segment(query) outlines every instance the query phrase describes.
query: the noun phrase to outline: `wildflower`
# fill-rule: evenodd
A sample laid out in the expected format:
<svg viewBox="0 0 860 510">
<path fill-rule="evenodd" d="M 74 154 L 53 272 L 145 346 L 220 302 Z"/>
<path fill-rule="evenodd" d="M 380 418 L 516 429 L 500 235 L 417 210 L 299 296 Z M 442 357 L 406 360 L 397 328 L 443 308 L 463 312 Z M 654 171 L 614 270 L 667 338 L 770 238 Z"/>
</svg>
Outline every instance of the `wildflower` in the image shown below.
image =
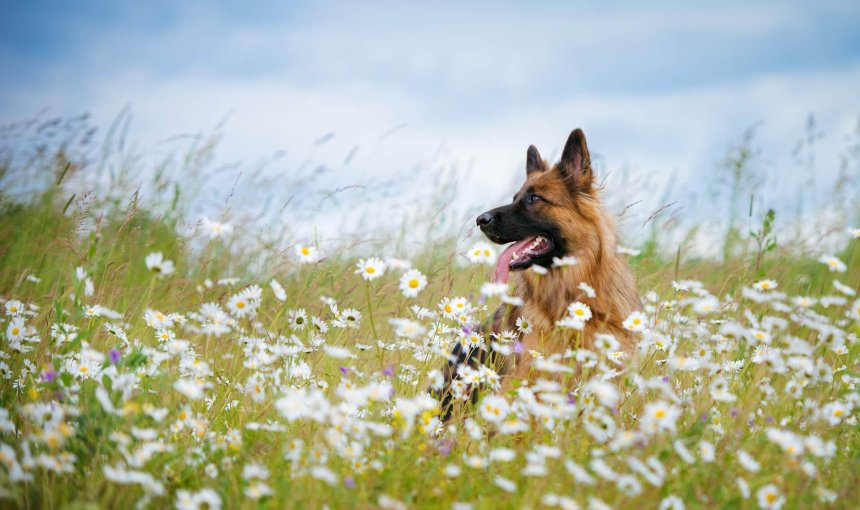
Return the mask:
<svg viewBox="0 0 860 510">
<path fill-rule="evenodd" d="M 552 263 L 552 267 L 556 268 L 557 267 L 570 266 L 578 264 L 577 257 L 570 255 L 559 258 L 560 257 L 553 257 Z"/>
<path fill-rule="evenodd" d="M 23 312 L 24 306 L 22 302 L 13 299 L 5 302 L 5 309 L 6 315 L 11 316 L 16 316 Z"/>
<path fill-rule="evenodd" d="M 175 390 L 192 400 L 196 400 L 203 397 L 204 386 L 192 378 L 181 378 L 176 381 L 173 386 Z"/>
<path fill-rule="evenodd" d="M 619 392 L 613 384 L 595 379 L 593 379 L 585 385 L 584 390 L 588 393 L 593 394 L 602 405 L 610 409 L 616 406 L 620 397 Z"/>
<path fill-rule="evenodd" d="M 658 510 L 685 510 L 685 506 L 682 499 L 675 495 L 670 495 L 663 499 L 658 506 Z"/>
<path fill-rule="evenodd" d="M 840 292 L 846 295 L 851 296 L 856 296 L 856 290 L 849 286 L 844 284 L 839 281 L 834 279 L 833 282 L 834 287 Z"/>
<path fill-rule="evenodd" d="M 487 395 L 483 400 L 480 407 L 482 417 L 487 421 L 494 423 L 500 423 L 507 417 L 510 407 L 506 399 L 497 395 Z"/>
<path fill-rule="evenodd" d="M 644 409 L 641 419 L 641 425 L 644 432 L 653 433 L 661 431 L 669 431 L 674 433 L 676 429 L 676 421 L 681 413 L 680 409 L 663 401 L 658 401 L 647 404 Z"/>
<path fill-rule="evenodd" d="M 517 329 L 520 333 L 525 335 L 531 333 L 533 329 L 532 325 L 525 317 L 521 316 L 517 318 L 515 324 Z"/>
<path fill-rule="evenodd" d="M 748 471 L 753 472 L 758 472 L 761 466 L 751 455 L 744 450 L 739 450 L 737 455 L 737 459 L 741 466 Z"/>
<path fill-rule="evenodd" d="M 148 269 L 161 277 L 165 277 L 168 276 L 174 272 L 174 263 L 170 260 L 166 260 L 161 252 L 154 252 L 147 255 L 145 259 L 145 264 Z"/>
<path fill-rule="evenodd" d="M 256 304 L 252 303 L 243 293 L 239 293 L 232 296 L 228 301 L 226 306 L 232 315 L 239 317 L 251 316 L 255 313 Z"/>
<path fill-rule="evenodd" d="M 511 480 L 498 475 L 494 479 L 494 484 L 503 490 L 511 493 L 516 492 L 517 488 L 516 483 Z"/>
<path fill-rule="evenodd" d="M 587 298 L 595 298 L 596 294 L 595 290 L 591 286 L 584 282 L 580 282 L 577 288 L 583 291 L 585 294 Z"/>
<path fill-rule="evenodd" d="M 713 444 L 704 440 L 699 442 L 699 454 L 701 459 L 705 462 L 709 463 L 714 461 L 715 456 L 715 452 Z"/>
<path fill-rule="evenodd" d="M 202 221 L 204 228 L 208 234 L 210 239 L 215 239 L 228 236 L 232 231 L 232 224 L 217 222 L 204 217 Z"/>
<path fill-rule="evenodd" d="M 507 294 L 508 290 L 508 284 L 500 282 L 485 282 L 482 286 L 480 291 L 482 295 L 490 297 L 499 295 L 503 295 Z"/>
<path fill-rule="evenodd" d="M 831 272 L 844 272 L 847 270 L 847 266 L 838 258 L 832 255 L 823 255 L 817 260 L 820 262 L 826 264 Z"/>
<path fill-rule="evenodd" d="M 295 246 L 295 253 L 299 261 L 304 264 L 309 263 L 314 263 L 318 261 L 320 257 L 317 247 L 304 245 L 299 244 Z"/>
<path fill-rule="evenodd" d="M 778 287 L 778 283 L 776 281 L 768 279 L 764 279 L 757 282 L 753 284 L 754 288 L 759 291 L 763 291 L 772 290 Z"/>
<path fill-rule="evenodd" d="M 365 280 L 369 281 L 377 278 L 383 275 L 386 269 L 384 262 L 378 258 L 373 257 L 366 259 L 361 259 L 356 265 L 357 268 L 355 274 L 361 275 Z"/>
<path fill-rule="evenodd" d="M 589 320 L 592 316 L 592 312 L 589 306 L 583 303 L 577 301 L 572 303 L 568 307 L 568 314 L 573 318 L 585 322 Z"/>
<path fill-rule="evenodd" d="M 646 315 L 639 311 L 633 311 L 627 318 L 623 323 L 623 327 L 631 331 L 643 331 L 646 326 Z"/>
<path fill-rule="evenodd" d="M 765 510 L 779 510 L 785 502 L 785 497 L 781 495 L 776 486 L 772 484 L 767 484 L 759 489 L 757 492 L 757 499 L 760 507 Z"/>
<path fill-rule="evenodd" d="M 9 323 L 7 327 L 6 334 L 7 338 L 10 343 L 17 342 L 22 339 L 25 335 L 26 329 L 23 317 L 14 317 Z"/>
<path fill-rule="evenodd" d="M 177 498 L 175 503 L 177 510 L 200 510 L 204 509 L 213 510 L 220 510 L 222 503 L 221 499 L 217 492 L 212 489 L 207 488 L 193 493 L 186 490 L 181 490 L 177 491 Z M 211 463 L 207 468 L 210 466 L 214 467 Z"/>
<path fill-rule="evenodd" d="M 491 244 L 481 241 L 474 244 L 466 253 L 467 258 L 474 264 L 484 264 L 493 265 L 496 259 L 496 255 L 494 247 Z"/>
<path fill-rule="evenodd" d="M 400 280 L 400 288 L 404 296 L 409 297 L 414 297 L 426 287 L 427 283 L 426 277 L 419 270 L 412 269 L 403 274 Z"/>
<path fill-rule="evenodd" d="M 712 380 L 709 389 L 712 399 L 723 402 L 732 402 L 736 400 L 736 396 L 732 394 L 728 391 L 728 382 L 724 377 L 718 376 Z"/>
<path fill-rule="evenodd" d="M 282 302 L 286 301 L 287 295 L 286 297 L 286 292 L 283 286 L 276 280 L 272 279 L 270 282 L 270 286 L 274 294 L 276 299 Z"/>
</svg>

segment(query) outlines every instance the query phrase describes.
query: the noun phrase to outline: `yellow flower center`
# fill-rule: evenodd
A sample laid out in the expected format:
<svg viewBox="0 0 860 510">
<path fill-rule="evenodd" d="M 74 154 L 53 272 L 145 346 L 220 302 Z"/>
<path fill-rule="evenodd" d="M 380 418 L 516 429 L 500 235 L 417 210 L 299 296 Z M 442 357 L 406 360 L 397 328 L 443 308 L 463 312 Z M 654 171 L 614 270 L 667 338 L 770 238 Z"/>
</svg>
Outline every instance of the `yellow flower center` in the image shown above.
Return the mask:
<svg viewBox="0 0 860 510">
<path fill-rule="evenodd" d="M 634 318 L 632 322 L 633 322 L 634 325 L 638 325 L 641 324 L 641 319 L 639 318 Z"/>
<path fill-rule="evenodd" d="M 408 283 L 409 287 L 415 289 L 413 288 L 417 288 L 419 285 L 419 281 L 416 279 L 411 279 Z"/>
<path fill-rule="evenodd" d="M 582 309 L 576 309 L 575 312 L 575 314 L 579 316 L 583 316 L 584 314 L 584 310 Z"/>
<path fill-rule="evenodd" d="M 776 501 L 777 497 L 776 493 L 770 492 L 765 495 L 765 499 L 766 499 L 768 503 L 772 503 Z"/>
<path fill-rule="evenodd" d="M 13 336 L 17 336 L 20 332 L 20 329 L 17 327 L 13 327 L 12 330 L 12 334 Z"/>
<path fill-rule="evenodd" d="M 13 313 L 16 313 L 18 310 L 17 306 L 14 306 L 14 305 L 10 307 L 10 311 Z"/>
<path fill-rule="evenodd" d="M 835 409 L 833 413 L 833 416 L 836 417 L 840 417 L 843 415 L 844 411 L 841 409 Z"/>
<path fill-rule="evenodd" d="M 239 309 L 243 309 L 245 307 L 245 303 L 241 301 L 239 301 L 236 303 L 236 307 Z"/>
<path fill-rule="evenodd" d="M 661 419 L 664 417 L 665 417 L 666 411 L 662 409 L 657 409 L 654 414 L 656 418 Z"/>
<path fill-rule="evenodd" d="M 306 256 L 309 255 L 310 251 L 309 248 L 305 247 L 302 247 L 301 249 L 301 253 Z"/>
<path fill-rule="evenodd" d="M 366 273 L 371 274 L 372 274 L 376 272 L 376 269 L 375 268 L 371 266 L 372 267 L 368 267 L 365 269 Z"/>
<path fill-rule="evenodd" d="M 452 308 L 450 305 L 446 304 L 444 307 L 444 311 L 447 313 L 451 313 L 453 309 Z"/>
</svg>

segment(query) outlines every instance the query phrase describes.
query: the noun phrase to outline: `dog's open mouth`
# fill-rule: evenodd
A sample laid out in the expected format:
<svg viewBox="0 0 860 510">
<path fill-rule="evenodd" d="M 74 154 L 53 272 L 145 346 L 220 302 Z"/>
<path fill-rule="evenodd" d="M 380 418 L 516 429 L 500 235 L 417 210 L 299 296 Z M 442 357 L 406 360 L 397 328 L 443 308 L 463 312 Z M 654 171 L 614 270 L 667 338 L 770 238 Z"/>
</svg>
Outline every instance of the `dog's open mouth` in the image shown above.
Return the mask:
<svg viewBox="0 0 860 510">
<path fill-rule="evenodd" d="M 531 236 L 513 243 L 506 248 L 499 256 L 493 278 L 493 281 L 503 283 L 507 282 L 510 270 L 521 270 L 530 267 L 536 259 L 551 252 L 555 246 L 551 238 L 539 235 L 537 236 Z"/>
</svg>

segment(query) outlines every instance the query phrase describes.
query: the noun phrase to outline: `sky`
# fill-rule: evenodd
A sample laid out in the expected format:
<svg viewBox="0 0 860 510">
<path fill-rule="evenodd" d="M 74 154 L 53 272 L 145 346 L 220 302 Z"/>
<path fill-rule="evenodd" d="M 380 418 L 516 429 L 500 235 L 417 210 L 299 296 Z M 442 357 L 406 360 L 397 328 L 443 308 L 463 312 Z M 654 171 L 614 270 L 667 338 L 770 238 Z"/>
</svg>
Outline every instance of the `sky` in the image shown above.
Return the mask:
<svg viewBox="0 0 860 510">
<path fill-rule="evenodd" d="M 522 179 L 526 147 L 534 143 L 547 160 L 557 157 L 571 129 L 584 129 L 599 175 L 606 180 L 607 201 L 615 212 L 630 207 L 624 228 L 636 235 L 644 219 L 662 205 L 673 202 L 672 213 L 693 222 L 726 213 L 714 198 L 727 151 L 750 126 L 756 126 L 760 203 L 786 213 L 826 206 L 849 143 L 857 143 L 860 101 L 860 2 L 841 2 L 447 2 L 413 5 L 403 2 L 84 2 L 0 2 L 0 123 L 31 117 L 91 113 L 95 124 L 105 129 L 126 106 L 133 116 L 129 136 L 143 152 L 160 147 L 174 135 L 206 132 L 223 123 L 217 158 L 234 169 L 211 177 L 209 195 L 223 194 L 255 164 L 275 154 L 264 189 L 251 189 L 231 204 L 234 210 L 259 206 L 258 194 L 272 194 L 276 203 L 301 192 L 303 167 L 323 168 L 313 186 L 331 189 L 349 187 L 340 206 L 302 217 L 303 231 L 357 228 L 356 222 L 385 223 L 430 193 L 444 175 L 455 171 L 460 185 L 453 211 L 463 226 L 471 223 L 474 214 L 507 201 Z M 816 140 L 814 168 L 791 155 L 813 114 L 821 136 Z M 399 179 L 405 181 L 390 194 L 373 194 L 372 187 Z"/>
</svg>

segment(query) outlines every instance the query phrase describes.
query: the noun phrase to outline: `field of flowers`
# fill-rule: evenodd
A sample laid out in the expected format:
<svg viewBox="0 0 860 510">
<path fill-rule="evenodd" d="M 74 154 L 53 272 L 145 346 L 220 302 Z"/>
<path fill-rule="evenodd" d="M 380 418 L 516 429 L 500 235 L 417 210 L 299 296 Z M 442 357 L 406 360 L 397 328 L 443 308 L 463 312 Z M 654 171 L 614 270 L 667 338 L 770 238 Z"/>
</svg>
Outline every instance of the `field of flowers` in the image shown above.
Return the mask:
<svg viewBox="0 0 860 510">
<path fill-rule="evenodd" d="M 233 249 L 231 223 L 203 220 L 192 239 L 177 235 L 177 223 L 131 205 L 108 214 L 71 213 L 66 196 L 50 191 L 26 206 L 3 203 L 0 225 L 0 312 L 3 321 L 0 348 L 0 506 L 7 508 L 583 508 L 855 508 L 860 500 L 860 438 L 858 434 L 860 334 L 860 230 L 842 228 L 844 251 L 803 256 L 777 249 L 763 261 L 745 255 L 724 262 L 665 260 L 629 253 L 643 296 L 643 316 L 627 323 L 642 338 L 637 353 L 619 353 L 613 338 L 601 338 L 595 352 L 571 348 L 563 357 L 538 360 L 532 383 L 499 394 L 499 377 L 491 368 L 461 372 L 457 391 L 466 396 L 469 385 L 483 388 L 478 404 L 461 406 L 449 422 L 440 422 L 438 404 L 427 391 L 440 383 L 440 366 L 458 341 L 501 351 L 516 349 L 518 330 L 484 338 L 474 330 L 503 300 L 511 301 L 498 286 L 485 285 L 495 256 L 494 246 L 439 242 L 409 260 L 399 259 L 382 242 L 363 258 L 324 252 L 317 244 L 293 244 L 266 264 L 255 263 L 264 254 Z"/>
</svg>

